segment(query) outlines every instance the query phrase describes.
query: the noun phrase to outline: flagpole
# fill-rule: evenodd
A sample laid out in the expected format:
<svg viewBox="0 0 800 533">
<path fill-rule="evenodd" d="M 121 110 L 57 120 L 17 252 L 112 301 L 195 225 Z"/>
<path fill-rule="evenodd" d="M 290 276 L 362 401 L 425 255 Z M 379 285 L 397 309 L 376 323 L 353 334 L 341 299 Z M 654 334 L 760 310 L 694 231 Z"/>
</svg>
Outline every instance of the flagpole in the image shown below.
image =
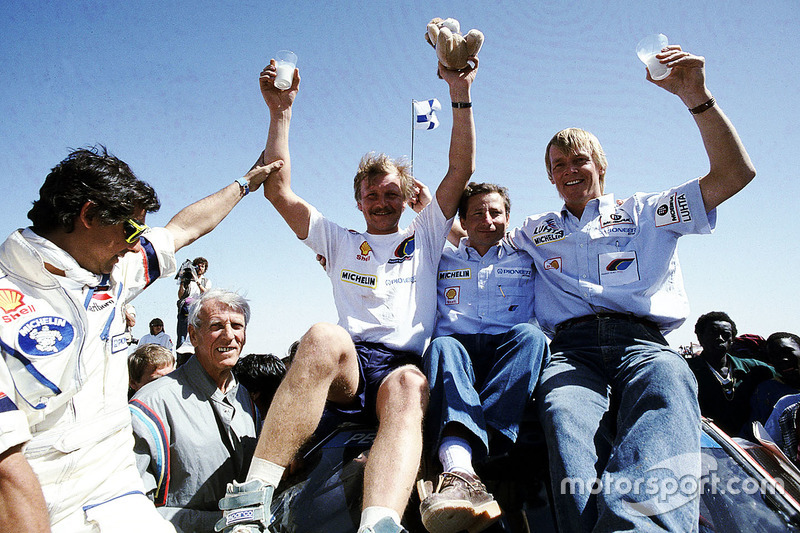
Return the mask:
<svg viewBox="0 0 800 533">
<path fill-rule="evenodd" d="M 411 100 L 412 106 L 412 110 L 411 133 L 411 175 L 414 176 L 414 149 L 415 127 L 415 123 L 416 115 L 414 106 L 415 100 L 413 99 Z"/>
</svg>

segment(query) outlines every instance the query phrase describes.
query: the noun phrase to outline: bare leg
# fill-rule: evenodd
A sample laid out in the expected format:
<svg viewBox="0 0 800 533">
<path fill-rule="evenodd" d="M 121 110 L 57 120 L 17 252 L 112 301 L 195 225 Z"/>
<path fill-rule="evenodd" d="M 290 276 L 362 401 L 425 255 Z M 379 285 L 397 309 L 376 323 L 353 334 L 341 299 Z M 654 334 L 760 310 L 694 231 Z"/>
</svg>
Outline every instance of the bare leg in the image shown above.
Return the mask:
<svg viewBox="0 0 800 533">
<path fill-rule="evenodd" d="M 356 351 L 350 336 L 339 326 L 323 323 L 313 325 L 302 338 L 294 359 L 273 400 L 264 422 L 254 456 L 285 467 L 293 460 L 297 452 L 317 428 L 327 399 L 344 403 L 352 399 L 357 389 L 359 377 Z"/>
<path fill-rule="evenodd" d="M 365 472 L 363 507 L 378 506 L 387 507 L 395 510 L 402 516 L 412 490 L 418 472 L 422 450 L 422 421 L 428 398 L 427 382 L 423 374 L 415 367 L 405 366 L 395 371 L 388 376 L 381 385 L 378 392 L 376 408 L 379 421 L 379 429 L 368 459 Z"/>
</svg>

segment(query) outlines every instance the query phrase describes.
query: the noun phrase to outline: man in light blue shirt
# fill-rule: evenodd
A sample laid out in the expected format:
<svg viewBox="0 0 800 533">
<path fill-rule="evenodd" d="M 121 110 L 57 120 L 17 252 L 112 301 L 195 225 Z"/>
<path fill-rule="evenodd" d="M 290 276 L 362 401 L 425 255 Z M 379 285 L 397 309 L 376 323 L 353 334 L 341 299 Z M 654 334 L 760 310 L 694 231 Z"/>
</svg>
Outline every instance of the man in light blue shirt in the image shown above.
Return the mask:
<svg viewBox="0 0 800 533">
<path fill-rule="evenodd" d="M 562 210 L 529 217 L 521 228 L 510 233 L 513 241 L 532 256 L 537 271 L 535 313 L 545 332 L 552 336 L 551 358 L 542 373 L 536 396 L 548 446 L 552 489 L 560 531 L 693 531 L 699 526 L 700 431 L 696 381 L 683 358 L 669 347 L 663 335 L 684 322 L 689 310 L 675 247 L 681 235 L 711 233 L 715 223 L 715 208 L 743 188 L 756 174 L 734 128 L 715 102 L 705 84 L 705 60 L 671 44 L 655 57 L 672 69 L 667 79 L 652 82 L 681 98 L 698 125 L 711 165 L 707 175 L 658 194 L 637 194 L 623 201 L 603 192 L 607 163 L 601 145 L 591 133 L 573 128 L 557 133 L 545 149 L 547 173 L 565 202 Z"/>
<path fill-rule="evenodd" d="M 543 359 L 548 352 L 546 339 L 538 327 L 530 323 L 533 317 L 535 273 L 530 255 L 504 239 L 509 220 L 510 202 L 506 189 L 497 185 L 470 183 L 463 194 L 459 208 L 459 219 L 468 236 L 461 239 L 457 249 L 446 248 L 439 263 L 436 336 L 423 357 L 431 392 L 426 427 L 429 442 L 433 443 L 443 469 L 436 491 L 425 498 L 420 507 L 423 524 L 431 533 L 453 533 L 464 530 L 482 531 L 500 516 L 499 506 L 477 476 L 472 463 L 473 454 L 482 459 L 491 451 L 506 450 L 517 439 L 520 423 L 538 377 Z"/>
</svg>

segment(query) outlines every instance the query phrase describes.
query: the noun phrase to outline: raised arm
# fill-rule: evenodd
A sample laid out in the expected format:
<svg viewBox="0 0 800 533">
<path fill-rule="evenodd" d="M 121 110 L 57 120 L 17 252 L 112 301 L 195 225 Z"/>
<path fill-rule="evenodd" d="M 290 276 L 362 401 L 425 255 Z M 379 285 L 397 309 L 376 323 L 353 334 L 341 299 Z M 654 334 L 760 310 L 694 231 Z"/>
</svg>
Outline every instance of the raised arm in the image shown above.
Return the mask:
<svg viewBox="0 0 800 533">
<path fill-rule="evenodd" d="M 288 142 L 293 102 L 298 92 L 300 79 L 299 70 L 295 70 L 292 86 L 286 90 L 279 90 L 274 85 L 276 73 L 275 61 L 271 60 L 270 64 L 262 70 L 259 80 L 262 95 L 269 109 L 270 115 L 267 143 L 260 162 L 277 159 L 284 161 L 284 165 L 269 179 L 264 188 L 264 194 L 284 219 L 298 238 L 304 239 L 308 236 L 311 206 L 291 190 L 291 165 Z"/>
<path fill-rule="evenodd" d="M 0 531 L 8 533 L 35 531 L 40 532 L 50 532 L 49 518 L 43 494 L 37 478 L 21 451 L 22 445 L 17 445 L 0 455 Z"/>
<path fill-rule="evenodd" d="M 755 169 L 734 127 L 718 105 L 713 101 L 712 96 L 705 84 L 705 58 L 683 51 L 679 45 L 669 45 L 662 53 L 657 55 L 660 61 L 673 69 L 668 77 L 660 81 L 653 81 L 648 72 L 648 80 L 679 96 L 685 105 L 693 112 L 693 116 L 700 131 L 710 164 L 710 171 L 700 179 L 700 186 L 706 210 L 710 211 L 745 187 L 756 175 Z"/>
<path fill-rule="evenodd" d="M 458 107 L 453 107 L 453 120 L 450 146 L 448 171 L 436 191 L 436 198 L 443 212 L 447 218 L 453 217 L 456 213 L 461 196 L 475 168 L 476 135 L 471 105 L 472 101 L 470 89 L 478 68 L 478 57 L 473 57 L 469 66 L 459 71 L 449 70 L 439 63 L 439 75 L 449 84 L 451 101 Z"/>
<path fill-rule="evenodd" d="M 175 215 L 166 225 L 166 229 L 170 230 L 174 237 L 176 251 L 189 244 L 213 230 L 228 214 L 244 195 L 243 189 L 239 182 L 235 181 L 219 191 L 188 206 Z M 283 166 L 283 161 L 273 161 L 272 163 L 262 166 L 254 166 L 244 177 L 248 184 L 250 192 L 257 190 L 270 174 Z"/>
</svg>

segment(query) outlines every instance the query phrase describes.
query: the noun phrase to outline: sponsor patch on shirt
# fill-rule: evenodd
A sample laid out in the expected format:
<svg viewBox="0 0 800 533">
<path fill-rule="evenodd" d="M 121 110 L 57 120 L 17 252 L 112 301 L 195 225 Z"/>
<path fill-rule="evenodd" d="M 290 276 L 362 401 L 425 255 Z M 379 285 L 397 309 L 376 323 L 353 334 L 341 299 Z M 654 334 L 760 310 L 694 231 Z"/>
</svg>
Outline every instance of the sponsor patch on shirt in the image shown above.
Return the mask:
<svg viewBox="0 0 800 533">
<path fill-rule="evenodd" d="M 632 217 L 622 209 L 617 209 L 614 213 L 604 214 L 600 216 L 600 223 L 601 227 L 605 228 L 610 226 L 627 224 L 628 225 L 633 225 L 635 223 Z"/>
<path fill-rule="evenodd" d="M 87 311 L 91 312 L 95 312 L 100 311 L 115 304 L 114 298 L 111 294 L 104 292 L 95 292 L 92 296 L 91 301 L 87 307 Z"/>
<path fill-rule="evenodd" d="M 548 218 L 533 230 L 533 243 L 537 246 L 561 240 L 565 238 L 565 233 L 563 229 L 559 227 L 554 218 Z"/>
<path fill-rule="evenodd" d="M 363 241 L 359 248 L 359 254 L 357 254 L 356 259 L 362 261 L 370 261 L 370 257 L 369 255 L 372 250 L 370 246 L 367 241 Z"/>
<path fill-rule="evenodd" d="M 22 326 L 18 333 L 18 341 L 21 350 L 29 355 L 44 356 L 55 354 L 63 350 L 72 342 L 74 335 L 74 328 L 66 319 L 54 316 L 46 316 L 33 319 Z"/>
<path fill-rule="evenodd" d="M 562 261 L 561 257 L 556 257 L 545 260 L 543 264 L 544 270 L 556 270 L 561 273 L 562 269 Z"/>
<path fill-rule="evenodd" d="M 3 412 L 15 411 L 18 410 L 14 402 L 4 393 L 0 392 L 0 413 Z"/>
<path fill-rule="evenodd" d="M 460 295 L 460 286 L 455 286 L 453 287 L 448 287 L 444 289 L 445 303 L 447 305 L 456 305 L 459 303 Z"/>
<path fill-rule="evenodd" d="M 32 313 L 36 310 L 33 305 L 26 305 L 24 299 L 24 295 L 18 291 L 11 289 L 2 289 L 0 292 L 0 308 L 3 312 L 2 321 L 5 323 L 10 323 L 28 314 Z"/>
<path fill-rule="evenodd" d="M 127 338 L 124 333 L 115 336 L 112 338 L 111 347 L 111 352 L 116 353 L 128 348 Z"/>
<path fill-rule="evenodd" d="M 638 263 L 635 251 L 624 251 L 599 254 L 599 258 L 600 283 L 604 286 L 616 286 L 628 284 L 639 280 Z"/>
<path fill-rule="evenodd" d="M 692 220 L 691 212 L 688 205 L 688 201 L 684 193 L 674 193 L 658 204 L 655 211 L 655 226 L 660 227 L 681 222 L 688 222 Z"/>
<path fill-rule="evenodd" d="M 523 268 L 519 267 L 515 268 L 501 267 L 495 268 L 495 275 L 500 278 L 531 278 L 533 273 L 531 268 Z"/>
<path fill-rule="evenodd" d="M 377 280 L 376 276 L 363 274 L 349 270 L 342 269 L 340 279 L 345 282 L 373 289 L 377 287 Z"/>
<path fill-rule="evenodd" d="M 467 268 L 465 269 L 449 270 L 443 271 L 439 271 L 438 280 L 459 279 L 471 279 L 471 269 Z"/>
<path fill-rule="evenodd" d="M 394 254 L 394 258 L 388 260 L 388 263 L 401 263 L 412 258 L 415 250 L 415 235 L 411 235 L 411 236 L 402 241 L 395 250 Z"/>
</svg>

